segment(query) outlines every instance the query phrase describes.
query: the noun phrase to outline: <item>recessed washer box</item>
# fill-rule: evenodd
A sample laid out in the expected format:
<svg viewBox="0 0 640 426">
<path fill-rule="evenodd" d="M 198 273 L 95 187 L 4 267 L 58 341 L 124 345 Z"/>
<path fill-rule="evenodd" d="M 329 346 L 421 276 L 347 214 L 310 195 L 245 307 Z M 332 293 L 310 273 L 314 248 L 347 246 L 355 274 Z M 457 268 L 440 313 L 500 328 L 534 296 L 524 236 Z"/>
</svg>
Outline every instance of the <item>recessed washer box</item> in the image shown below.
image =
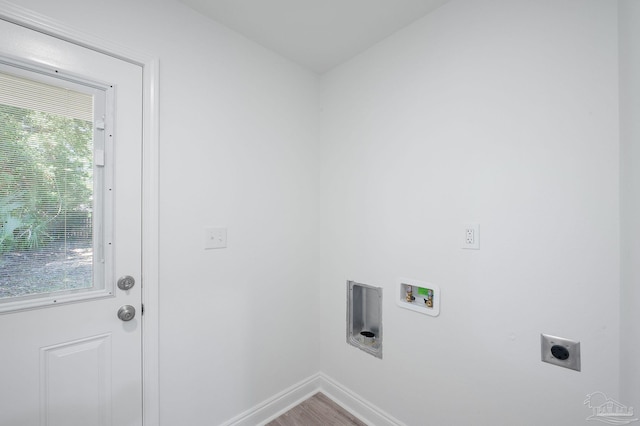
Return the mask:
<svg viewBox="0 0 640 426">
<path fill-rule="evenodd" d="M 400 307 L 431 316 L 438 316 L 440 312 L 440 289 L 437 285 L 423 281 L 407 278 L 398 278 L 397 283 L 397 287 L 396 302 Z"/>
<path fill-rule="evenodd" d="M 351 281 L 347 281 L 347 343 L 360 349 L 378 358 L 382 358 L 382 295 L 383 291 L 381 287 L 376 287 Z"/>
</svg>

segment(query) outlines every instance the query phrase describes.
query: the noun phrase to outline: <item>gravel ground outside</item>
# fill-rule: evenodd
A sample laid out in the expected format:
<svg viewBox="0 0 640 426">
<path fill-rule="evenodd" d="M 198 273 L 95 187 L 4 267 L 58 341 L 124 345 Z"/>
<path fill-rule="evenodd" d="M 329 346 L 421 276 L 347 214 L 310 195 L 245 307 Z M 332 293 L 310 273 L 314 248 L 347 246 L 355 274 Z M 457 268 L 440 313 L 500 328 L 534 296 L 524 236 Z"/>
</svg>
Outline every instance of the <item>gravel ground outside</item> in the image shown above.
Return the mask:
<svg viewBox="0 0 640 426">
<path fill-rule="evenodd" d="M 15 252 L 0 254 L 0 299 L 18 296 L 89 287 L 92 285 L 92 248 L 89 241 L 59 243 L 40 250 Z"/>
</svg>

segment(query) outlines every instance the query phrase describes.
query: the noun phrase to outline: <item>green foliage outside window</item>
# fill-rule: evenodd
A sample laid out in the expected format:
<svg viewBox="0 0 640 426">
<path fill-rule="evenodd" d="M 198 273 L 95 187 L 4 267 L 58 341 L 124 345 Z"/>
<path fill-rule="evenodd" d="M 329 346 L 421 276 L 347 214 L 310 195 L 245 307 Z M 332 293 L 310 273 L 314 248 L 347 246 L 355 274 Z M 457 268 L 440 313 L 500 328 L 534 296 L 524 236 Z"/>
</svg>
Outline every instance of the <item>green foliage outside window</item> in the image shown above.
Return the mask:
<svg viewBox="0 0 640 426">
<path fill-rule="evenodd" d="M 15 251 L 33 250 L 59 240 L 71 238 L 90 238 L 91 228 L 93 164 L 92 143 L 93 134 L 91 122 L 0 104 L 0 253 Z"/>
</svg>

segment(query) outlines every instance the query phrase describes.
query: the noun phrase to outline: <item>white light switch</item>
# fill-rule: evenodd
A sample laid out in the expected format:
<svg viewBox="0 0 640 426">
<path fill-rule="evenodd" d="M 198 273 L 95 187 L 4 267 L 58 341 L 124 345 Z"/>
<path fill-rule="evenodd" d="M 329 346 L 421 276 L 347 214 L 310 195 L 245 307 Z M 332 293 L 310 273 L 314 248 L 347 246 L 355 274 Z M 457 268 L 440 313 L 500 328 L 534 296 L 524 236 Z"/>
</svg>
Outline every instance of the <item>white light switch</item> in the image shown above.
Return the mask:
<svg viewBox="0 0 640 426">
<path fill-rule="evenodd" d="M 204 248 L 206 249 L 227 248 L 227 228 L 205 228 L 204 239 Z"/>
</svg>

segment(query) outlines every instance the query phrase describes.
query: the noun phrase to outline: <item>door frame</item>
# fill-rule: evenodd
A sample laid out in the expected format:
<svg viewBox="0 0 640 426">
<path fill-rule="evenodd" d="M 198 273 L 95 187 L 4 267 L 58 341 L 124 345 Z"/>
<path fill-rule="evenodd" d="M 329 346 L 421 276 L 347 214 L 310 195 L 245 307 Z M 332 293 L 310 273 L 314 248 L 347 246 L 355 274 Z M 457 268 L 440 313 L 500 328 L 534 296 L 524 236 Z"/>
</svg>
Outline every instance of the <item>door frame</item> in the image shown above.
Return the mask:
<svg viewBox="0 0 640 426">
<path fill-rule="evenodd" d="M 160 425 L 159 410 L 159 292 L 158 286 L 159 280 L 159 212 L 159 59 L 143 52 L 134 51 L 127 47 L 78 31 L 50 18 L 5 0 L 0 0 L 0 19 L 25 27 L 30 29 L 140 66 L 143 71 L 143 125 L 142 148 L 142 300 L 144 312 L 142 318 L 142 352 L 143 426 Z"/>
</svg>

